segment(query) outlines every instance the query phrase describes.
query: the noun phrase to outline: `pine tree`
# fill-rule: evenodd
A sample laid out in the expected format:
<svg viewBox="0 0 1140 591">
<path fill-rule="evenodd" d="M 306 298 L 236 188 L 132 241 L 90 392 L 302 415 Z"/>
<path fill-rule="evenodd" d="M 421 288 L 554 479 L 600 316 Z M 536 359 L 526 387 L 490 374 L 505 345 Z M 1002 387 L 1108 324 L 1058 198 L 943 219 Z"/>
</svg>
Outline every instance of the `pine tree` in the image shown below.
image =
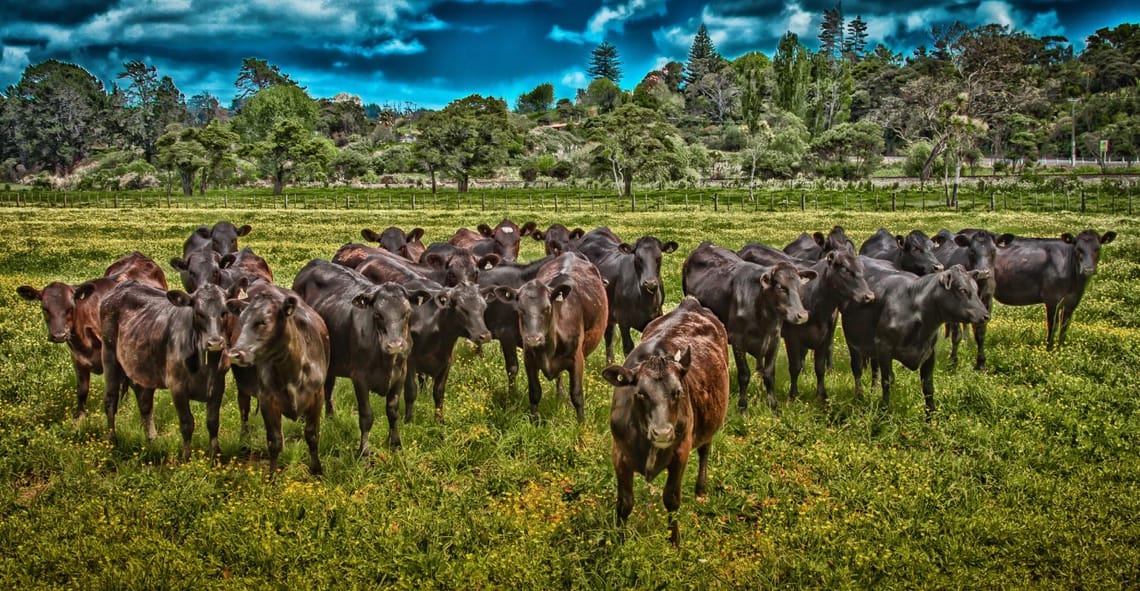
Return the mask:
<svg viewBox="0 0 1140 591">
<path fill-rule="evenodd" d="M 824 10 L 822 22 L 820 26 L 819 40 L 820 44 L 819 52 L 831 60 L 835 59 L 844 45 L 844 20 L 841 5 L 837 4 L 834 8 Z"/>
<path fill-rule="evenodd" d="M 617 84 L 622 76 L 620 64 L 621 66 L 616 46 L 603 40 L 591 53 L 590 65 L 587 72 L 590 77 L 595 79 L 600 78 L 606 78 Z"/>
<path fill-rule="evenodd" d="M 687 85 L 695 84 L 706 74 L 718 71 L 722 58 L 715 48 L 705 25 L 701 24 L 695 36 L 689 52 L 689 56 L 685 68 L 684 80 Z"/>
<path fill-rule="evenodd" d="M 844 55 L 852 62 L 859 62 L 866 55 L 867 29 L 867 22 L 863 20 L 860 15 L 847 23 L 847 34 L 844 45 L 843 50 Z"/>
</svg>

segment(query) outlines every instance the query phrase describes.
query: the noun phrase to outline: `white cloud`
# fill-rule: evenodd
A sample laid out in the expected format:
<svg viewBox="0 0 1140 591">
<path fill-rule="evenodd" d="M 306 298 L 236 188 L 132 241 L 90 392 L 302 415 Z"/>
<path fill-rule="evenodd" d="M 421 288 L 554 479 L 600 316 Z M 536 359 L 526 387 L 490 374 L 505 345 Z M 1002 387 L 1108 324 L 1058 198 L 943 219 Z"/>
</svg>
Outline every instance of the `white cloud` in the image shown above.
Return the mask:
<svg viewBox="0 0 1140 591">
<path fill-rule="evenodd" d="M 1026 29 L 1027 31 L 1034 35 L 1039 37 L 1043 36 L 1056 35 L 1065 36 L 1065 29 L 1060 23 L 1055 9 L 1044 13 L 1037 13 Z"/>
<path fill-rule="evenodd" d="M 563 29 L 555 24 L 547 36 L 550 40 L 580 44 L 586 43 L 585 36 L 581 33 L 570 31 Z"/>
<path fill-rule="evenodd" d="M 581 71 L 568 71 L 561 77 L 561 85 L 572 88 L 584 88 L 588 85 L 589 80 L 585 73 Z"/>
<path fill-rule="evenodd" d="M 4 46 L 0 55 L 0 78 L 15 80 L 19 78 L 30 62 L 28 57 L 29 49 L 25 47 Z"/>
<path fill-rule="evenodd" d="M 658 71 L 663 71 L 666 65 L 674 60 L 668 57 L 662 56 L 658 56 L 654 62 L 653 70 Z"/>
<path fill-rule="evenodd" d="M 1005 2 L 997 0 L 985 0 L 979 4 L 975 12 L 981 22 L 992 23 L 1010 27 L 1014 27 L 1016 23 L 1013 14 L 1013 10 L 1011 6 Z"/>
<path fill-rule="evenodd" d="M 624 23 L 666 14 L 666 0 L 628 0 L 627 2 L 603 4 L 588 20 L 585 29 L 581 32 L 569 31 L 555 24 L 548 36 L 551 40 L 569 42 L 578 44 L 593 43 L 598 43 L 605 39 L 607 33 L 611 31 L 621 33 L 624 29 Z"/>
</svg>

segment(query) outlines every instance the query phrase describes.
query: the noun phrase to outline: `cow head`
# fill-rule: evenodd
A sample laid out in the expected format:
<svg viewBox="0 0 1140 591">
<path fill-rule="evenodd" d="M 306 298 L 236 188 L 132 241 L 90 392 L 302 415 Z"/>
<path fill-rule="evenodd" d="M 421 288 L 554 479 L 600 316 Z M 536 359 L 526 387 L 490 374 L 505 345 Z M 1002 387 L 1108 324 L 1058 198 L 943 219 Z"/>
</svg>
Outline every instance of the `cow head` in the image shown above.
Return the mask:
<svg viewBox="0 0 1140 591">
<path fill-rule="evenodd" d="M 48 330 L 49 340 L 55 343 L 63 343 L 68 341 L 74 326 L 75 305 L 74 300 L 75 288 L 65 283 L 59 282 L 51 282 L 40 291 L 28 285 L 18 287 L 16 291 L 19 296 L 25 300 L 39 303 Z"/>
<path fill-rule="evenodd" d="M 899 247 L 903 251 L 900 260 L 900 268 L 919 275 L 923 275 L 943 270 L 943 266 L 935 257 L 933 253 L 934 247 L 933 241 L 920 230 L 914 230 L 905 237 L 900 235 L 895 237 Z"/>
<path fill-rule="evenodd" d="M 183 336 L 192 339 L 192 348 L 195 352 L 194 357 L 186 361 L 192 372 L 205 365 L 206 354 L 212 352 L 217 353 L 223 351 L 227 344 L 227 318 L 228 310 L 226 293 L 216 285 L 208 283 L 191 294 L 178 290 L 169 290 L 166 294 L 167 300 L 176 307 L 190 309 L 192 333 Z"/>
<path fill-rule="evenodd" d="M 846 234 L 844 228 L 836 224 L 831 230 L 821 245 L 824 253 L 835 251 L 847 250 L 854 254 L 856 253 L 855 245 Z"/>
<path fill-rule="evenodd" d="M 631 368 L 615 365 L 603 369 L 602 376 L 615 387 L 615 396 L 632 396 L 636 415 L 643 418 L 647 437 L 651 445 L 659 449 L 667 449 L 673 446 L 678 438 L 686 436 L 689 426 L 685 423 L 689 417 L 686 393 L 683 380 L 691 365 L 691 352 L 688 346 L 683 350 L 667 356 L 650 356 Z"/>
<path fill-rule="evenodd" d="M 485 323 L 485 313 L 487 305 L 480 288 L 472 283 L 465 283 L 446 289 L 437 293 L 434 298 L 435 304 L 445 311 L 444 318 L 446 322 L 453 322 L 460 326 L 465 337 L 477 344 L 481 344 L 491 340 L 492 335 Z"/>
<path fill-rule="evenodd" d="M 228 221 L 218 221 L 210 231 L 211 248 L 216 252 L 222 255 L 236 253 L 238 249 L 238 238 L 248 235 L 252 229 L 250 225 L 245 225 L 238 227 Z M 199 233 L 204 227 L 198 230 Z"/>
<path fill-rule="evenodd" d="M 1098 234 L 1095 230 L 1087 229 L 1075 237 L 1068 233 L 1063 234 L 1061 238 L 1064 242 L 1073 246 L 1077 273 L 1083 277 L 1090 277 L 1096 273 L 1099 260 L 1100 245 L 1112 242 L 1117 234 L 1113 231 L 1106 232 L 1103 236 Z"/>
<path fill-rule="evenodd" d="M 788 263 L 779 263 L 760 276 L 760 285 L 763 296 L 757 299 L 756 306 L 763 306 L 765 300 L 775 304 L 774 307 L 783 320 L 792 324 L 802 324 L 808 321 L 809 315 L 808 311 L 803 308 L 801 294 L 803 284 L 816 277 L 817 273 L 813 270 L 800 270 Z"/>
<path fill-rule="evenodd" d="M 848 301 L 860 304 L 872 302 L 875 298 L 874 294 L 866 282 L 864 267 L 860 258 L 851 250 L 845 248 L 828 252 L 825 258 L 828 270 L 827 277 L 827 288 L 842 296 Z"/>
<path fill-rule="evenodd" d="M 966 271 L 962 265 L 953 265 L 948 269 L 939 272 L 935 275 L 939 285 L 945 292 L 946 296 L 938 299 L 943 316 L 949 321 L 975 323 L 986 322 L 989 318 L 989 312 L 985 307 L 978 294 L 977 287 L 979 271 Z"/>
<path fill-rule="evenodd" d="M 362 230 L 362 237 L 367 241 L 379 243 L 381 247 L 393 253 L 418 263 L 425 249 L 421 239 L 424 234 L 424 228 L 416 228 L 407 233 L 392 225 L 379 234 L 367 228 Z"/>
<path fill-rule="evenodd" d="M 295 294 L 285 295 L 265 283 L 265 287 L 252 289 L 247 299 L 227 299 L 226 306 L 232 314 L 239 314 L 240 332 L 229 353 L 230 362 L 241 367 L 254 365 L 272 356 L 271 352 L 284 341 L 283 334 L 289 320 L 295 313 L 300 301 Z"/>
<path fill-rule="evenodd" d="M 494 241 L 494 247 L 493 251 L 501 256 L 504 261 L 511 262 L 517 261 L 521 237 L 532 234 L 536 228 L 535 221 L 526 222 L 521 228 L 510 219 L 503 219 L 496 227 L 492 228 L 486 224 L 480 224 L 476 227 L 480 235 Z"/>
<path fill-rule="evenodd" d="M 207 284 L 222 285 L 222 270 L 232 265 L 235 260 L 235 254 L 222 255 L 210 250 L 197 250 L 192 252 L 184 258 L 171 258 L 171 266 L 180 273 L 184 288 L 189 292 L 194 292 L 200 287 Z"/>
<path fill-rule="evenodd" d="M 477 260 L 465 249 L 453 254 L 441 252 L 429 252 L 424 254 L 422 262 L 431 268 L 445 272 L 443 286 L 451 287 L 465 283 L 473 283 L 477 282 L 479 270 L 494 268 L 502 260 L 500 256 L 492 253 L 484 256 Z"/>
<path fill-rule="evenodd" d="M 377 345 L 384 354 L 395 356 L 407 356 L 411 348 L 410 326 L 411 302 L 420 296 L 411 294 L 401 285 L 394 283 L 385 283 L 369 293 L 356 295 L 351 301 L 352 305 L 370 315 L 378 338 Z"/>
<path fill-rule="evenodd" d="M 545 248 L 546 255 L 558 255 L 569 250 L 574 241 L 581 239 L 586 232 L 581 228 L 577 228 L 570 230 L 564 225 L 555 223 L 551 225 L 545 232 L 537 229 L 532 232 L 532 236 L 537 240 L 544 242 Z"/>
<path fill-rule="evenodd" d="M 525 349 L 543 349 L 553 341 L 552 337 L 558 313 L 572 290 L 572 280 L 568 275 L 560 274 L 548 284 L 537 279 L 529 281 L 516 290 L 506 287 L 497 287 L 496 292 L 503 301 L 514 301 L 519 318 L 519 329 Z"/>
<path fill-rule="evenodd" d="M 678 246 L 676 242 L 671 241 L 663 243 L 658 239 L 652 236 L 646 236 L 639 239 L 635 245 L 631 246 L 625 243 L 620 244 L 619 248 L 623 253 L 632 254 L 634 258 L 634 266 L 638 283 L 642 290 L 650 294 L 656 294 L 662 289 L 661 270 L 661 259 L 663 253 L 671 253 L 677 250 Z"/>
</svg>

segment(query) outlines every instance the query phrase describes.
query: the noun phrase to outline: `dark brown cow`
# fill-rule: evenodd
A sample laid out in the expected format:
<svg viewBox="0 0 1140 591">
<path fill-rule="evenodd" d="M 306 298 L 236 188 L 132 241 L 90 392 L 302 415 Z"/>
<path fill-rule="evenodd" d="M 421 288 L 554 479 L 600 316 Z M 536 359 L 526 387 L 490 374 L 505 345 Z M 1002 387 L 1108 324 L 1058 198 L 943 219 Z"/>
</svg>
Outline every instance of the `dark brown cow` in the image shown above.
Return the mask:
<svg viewBox="0 0 1140 591">
<path fill-rule="evenodd" d="M 802 324 L 808 321 L 809 313 L 802 305 L 801 296 L 802 284 L 817 275 L 813 270 L 800 270 L 788 263 L 765 266 L 743 260 L 732 251 L 704 242 L 688 256 L 682 268 L 682 287 L 685 294 L 694 296 L 714 313 L 727 328 L 737 369 L 739 395 L 738 404 L 742 413 L 748 409 L 747 394 L 751 373 L 746 355 L 751 355 L 756 359 L 771 409 L 776 410 L 775 387 L 775 363 L 783 323 Z"/>
<path fill-rule="evenodd" d="M 614 387 L 609 425 L 613 436 L 612 460 L 617 480 L 616 516 L 619 524 L 624 524 L 632 510 L 634 473 L 641 473 L 650 482 L 663 470 L 669 470 L 662 497 L 670 516 L 671 542 L 679 545 L 679 528 L 674 514 L 680 505 L 683 474 L 692 449 L 697 449 L 699 463 L 694 495 L 704 496 L 707 484 L 707 464 L 712 438 L 725 419 L 729 395 L 727 334 L 722 324 L 710 310 L 703 308 L 695 298 L 688 296 L 672 311 L 648 324 L 640 343 L 627 357 L 623 366 L 610 365 L 601 373 Z"/>
<path fill-rule="evenodd" d="M 192 251 L 201 250 L 212 250 L 221 255 L 231 254 L 237 252 L 238 248 L 237 238 L 248 235 L 252 229 L 249 224 L 238 227 L 228 221 L 219 221 L 213 227 L 201 226 L 190 235 L 184 243 L 183 252 L 183 258 L 187 257 Z"/>
<path fill-rule="evenodd" d="M 71 353 L 77 384 L 77 404 L 74 416 L 78 419 L 85 415 L 90 386 L 90 374 L 103 374 L 101 328 L 99 322 L 99 307 L 104 297 L 120 282 L 131 279 L 166 290 L 167 285 L 161 268 L 152 260 L 137 251 L 117 260 L 107 268 L 103 277 L 75 286 L 60 282 L 52 282 L 39 291 L 31 286 L 21 286 L 16 289 L 19 296 L 26 300 L 39 303 L 48 329 L 49 340 L 56 343 L 67 343 Z"/>
<path fill-rule="evenodd" d="M 219 417 L 226 370 L 226 294 L 216 285 L 208 284 L 191 294 L 176 290 L 166 291 L 130 280 L 119 284 L 103 300 L 100 307 L 100 320 L 104 345 L 102 352 L 106 389 L 104 402 L 107 415 L 109 440 L 115 441 L 115 420 L 121 391 L 128 381 L 135 392 L 148 441 L 152 441 L 156 435 L 153 416 L 154 391 L 159 388 L 169 389 L 179 417 L 183 462 L 189 458 L 194 421 L 189 404 L 191 400 L 206 402 L 210 457 L 217 456 Z"/>
<path fill-rule="evenodd" d="M 437 243 L 430 244 L 421 258 L 421 265 L 414 268 L 422 275 L 444 286 L 451 287 L 465 282 L 476 283 L 480 271 L 492 268 L 501 262 L 502 257 L 494 252 L 478 256 L 469 249 L 446 243 Z"/>
<path fill-rule="evenodd" d="M 406 233 L 398 227 L 391 226 L 379 234 L 370 229 L 363 229 L 361 234 L 364 239 L 370 242 L 379 243 L 382 248 L 415 262 L 419 262 L 422 255 L 425 250 L 425 246 L 421 240 L 425 232 L 423 228 L 416 228 Z"/>
<path fill-rule="evenodd" d="M 449 243 L 470 250 L 477 258 L 490 254 L 497 254 L 504 260 L 510 262 L 517 260 L 521 237 L 529 235 L 535 231 L 536 225 L 533 221 L 527 222 L 521 227 L 508 219 L 503 219 L 494 229 L 486 224 L 479 224 L 477 228 L 478 232 L 472 231 L 466 228 L 461 228 L 449 239 Z"/>
<path fill-rule="evenodd" d="M 282 431 L 282 416 L 304 420 L 304 435 L 310 456 L 309 469 L 314 476 L 322 473 L 318 449 L 323 390 L 330 361 L 330 343 L 327 328 L 320 316 L 294 292 L 266 282 L 257 282 L 248 289 L 248 297 L 244 300 L 230 299 L 227 304 L 231 311 L 240 314 L 240 335 L 229 353 L 230 361 L 236 365 L 256 367 L 258 378 L 258 400 L 266 431 L 267 444 L 270 458 L 269 472 L 274 475 L 278 466 L 278 457 L 283 446 Z"/>
<path fill-rule="evenodd" d="M 571 230 L 559 223 L 554 223 L 545 231 L 536 229 L 532 233 L 533 238 L 544 243 L 545 252 L 547 256 L 561 254 L 569 251 L 576 250 L 579 240 L 584 236 L 585 232 L 582 228 L 575 228 Z"/>
<path fill-rule="evenodd" d="M 384 248 L 380 248 L 358 243 L 346 243 L 339 248 L 330 260 L 334 263 L 345 266 L 349 268 L 356 269 L 369 257 L 375 255 L 391 254 L 405 260 L 410 260 L 396 253 L 391 252 Z"/>
<path fill-rule="evenodd" d="M 493 291 L 493 287 L 504 286 L 516 289 L 535 277 L 540 269 L 554 257 L 548 256 L 526 264 L 510 263 L 502 263 L 489 270 L 480 273 L 478 279 L 479 284 L 484 290 L 487 306 L 484 316 L 486 325 L 500 345 L 508 378 L 508 387 L 513 393 L 519 368 L 518 350 L 522 345 L 517 312 L 512 301 L 501 301 Z"/>
<path fill-rule="evenodd" d="M 957 234 L 943 229 L 931 239 L 937 246 L 934 255 L 946 268 L 956 264 L 962 265 L 967 271 L 978 271 L 976 278 L 979 296 L 988 311 L 992 312 L 992 305 L 996 284 L 993 274 L 998 249 L 1005 249 L 1015 237 L 1011 234 L 1003 234 L 999 236 L 984 230 L 964 230 Z M 980 322 L 972 325 L 977 347 L 975 370 L 982 370 L 986 369 L 985 336 L 988 322 Z M 957 323 L 949 323 L 946 328 L 951 340 L 950 364 L 956 364 L 958 360 L 958 350 L 962 336 L 962 326 Z"/>
<path fill-rule="evenodd" d="M 944 266 L 933 255 L 934 242 L 920 230 L 913 230 L 906 236 L 899 235 L 893 236 L 884 228 L 880 228 L 860 246 L 859 254 L 889 262 L 901 270 L 920 275 L 932 273 L 943 270 Z"/>
<path fill-rule="evenodd" d="M 537 418 L 542 392 L 542 384 L 539 379 L 540 370 L 548 379 L 558 378 L 558 389 L 561 393 L 561 374 L 564 370 L 570 374 L 570 397 L 579 421 L 584 420 L 582 382 L 586 357 L 598 346 L 606 326 L 608 311 L 604 283 L 595 266 L 576 253 L 566 253 L 556 257 L 539 269 L 535 277 L 517 289 L 505 286 L 495 287 L 496 296 L 502 301 L 513 301 L 518 314 L 524 352 L 524 363 L 527 374 L 531 415 Z"/>
<path fill-rule="evenodd" d="M 1101 245 L 1110 243 L 1116 238 L 1116 232 L 1110 231 L 1101 236 L 1094 230 L 1088 229 L 1075 236 L 1066 232 L 1058 239 L 1032 238 L 1019 237 L 1010 242 L 1008 247 L 999 251 L 995 261 L 996 288 L 995 297 L 999 302 L 1009 305 L 1030 305 L 1044 303 L 1046 308 L 1047 336 L 1047 349 L 1053 349 L 1055 329 L 1059 320 L 1060 328 L 1055 341 L 1062 345 L 1075 309 L 1082 298 L 1088 282 L 1097 271 Z"/>
</svg>

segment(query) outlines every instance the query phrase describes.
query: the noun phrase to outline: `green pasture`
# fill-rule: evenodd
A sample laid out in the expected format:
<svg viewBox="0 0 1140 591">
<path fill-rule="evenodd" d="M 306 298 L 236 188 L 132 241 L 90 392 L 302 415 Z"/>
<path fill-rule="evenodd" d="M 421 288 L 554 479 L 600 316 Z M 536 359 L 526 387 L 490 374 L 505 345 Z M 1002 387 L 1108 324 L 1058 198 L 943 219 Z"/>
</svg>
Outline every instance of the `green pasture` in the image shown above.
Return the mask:
<svg viewBox="0 0 1140 591">
<path fill-rule="evenodd" d="M 445 208 L 280 208 L 109 207 L 99 202 L 85 207 L 0 206 L 0 549 L 0 580 L 13 589 L 438 588 L 442 589 L 999 588 L 1135 588 L 1140 585 L 1140 268 L 1140 225 L 1115 203 L 1114 213 L 946 211 L 876 211 L 812 209 L 771 212 L 758 208 L 663 207 L 639 212 L 476 201 Z M 442 423 L 433 420 L 430 396 L 422 392 L 413 423 L 401 425 L 403 450 L 386 449 L 382 402 L 374 397 L 373 457 L 356 458 L 357 422 L 351 387 L 343 380 L 337 384 L 337 414 L 321 422 L 322 480 L 309 476 L 300 424 L 286 423 L 282 473 L 267 479 L 264 431 L 255 412 L 246 454 L 231 386 L 222 410 L 220 463 L 206 458 L 205 410 L 196 403 L 195 456 L 180 464 L 177 418 L 167 393 L 156 395 L 158 439 L 146 444 L 133 396 L 120 407 L 117 444 L 106 443 L 101 377 L 93 378 L 87 419 L 73 422 L 74 377 L 66 347 L 48 342 L 39 310 L 16 296 L 17 285 L 90 279 L 123 254 L 137 249 L 162 264 L 173 287 L 180 284 L 169 263 L 193 228 L 225 218 L 255 228 L 242 242 L 266 258 L 283 286 L 313 257 L 327 258 L 366 227 L 425 227 L 427 241 L 446 239 L 457 227 L 496 222 L 508 213 L 514 220 L 592 228 L 605 223 L 626 238 L 648 233 L 680 243 L 679 253 L 665 256 L 666 310 L 678 303 L 683 256 L 705 239 L 735 249 L 750 240 L 784 245 L 799 234 L 842 224 L 857 243 L 883 225 L 894 230 L 982 227 L 1028 235 L 1052 236 L 1089 228 L 1115 231 L 1062 349 L 1046 353 L 1043 307 L 997 307 L 989 329 L 988 373 L 972 371 L 973 340 L 967 340 L 959 368 L 947 367 L 948 343 L 941 343 L 935 379 L 938 413 L 926 422 L 916 374 L 896 366 L 897 384 L 888 410 L 877 411 L 878 387 L 856 403 L 843 336 L 837 336 L 827 407 L 815 401 L 812 371 L 800 378 L 809 398 L 787 402 L 788 377 L 783 352 L 776 372 L 780 414 L 768 411 L 753 379 L 750 415 L 740 416 L 733 401 L 724 427 L 713 442 L 707 498 L 693 499 L 695 464 L 687 471 L 680 510 L 681 548 L 670 547 L 660 494 L 665 480 L 635 484 L 636 506 L 622 537 L 614 525 L 615 482 L 610 462 L 609 395 L 601 349 L 589 357 L 585 384 L 586 422 L 577 424 L 572 407 L 547 384 L 537 423 L 528 418 L 524 376 L 518 392 L 509 392 L 497 344 L 480 356 L 465 342 L 458 345 Z M 541 244 L 524 238 L 523 260 L 540 257 Z"/>
</svg>

